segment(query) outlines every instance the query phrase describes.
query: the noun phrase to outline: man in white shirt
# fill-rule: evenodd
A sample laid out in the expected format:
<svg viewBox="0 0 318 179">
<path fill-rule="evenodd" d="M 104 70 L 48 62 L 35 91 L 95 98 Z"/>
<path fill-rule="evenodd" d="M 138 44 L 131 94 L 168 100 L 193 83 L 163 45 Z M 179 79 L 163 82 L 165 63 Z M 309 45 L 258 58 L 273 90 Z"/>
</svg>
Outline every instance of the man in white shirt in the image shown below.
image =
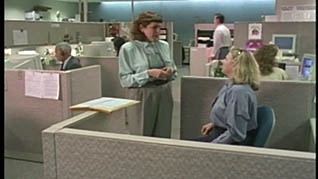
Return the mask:
<svg viewBox="0 0 318 179">
<path fill-rule="evenodd" d="M 214 20 L 215 30 L 213 36 L 213 48 L 211 60 L 218 59 L 225 59 L 225 57 L 227 54 L 229 50 L 229 47 L 232 46 L 231 35 L 229 29 L 223 24 L 225 19 L 223 15 L 219 13 L 216 13 L 214 16 Z"/>
</svg>

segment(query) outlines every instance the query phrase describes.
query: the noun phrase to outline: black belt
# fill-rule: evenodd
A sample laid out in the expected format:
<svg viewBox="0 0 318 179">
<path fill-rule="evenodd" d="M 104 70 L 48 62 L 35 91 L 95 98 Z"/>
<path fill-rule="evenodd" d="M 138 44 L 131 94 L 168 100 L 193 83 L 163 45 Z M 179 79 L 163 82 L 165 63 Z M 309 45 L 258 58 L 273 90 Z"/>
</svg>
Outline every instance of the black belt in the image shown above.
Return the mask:
<svg viewBox="0 0 318 179">
<path fill-rule="evenodd" d="M 140 88 L 150 86 L 158 86 L 163 85 L 169 82 L 169 80 L 154 80 L 156 81 L 152 81 L 148 82 L 144 85 L 140 87 L 129 87 L 129 89 L 136 88 Z"/>
<path fill-rule="evenodd" d="M 151 82 L 145 83 L 148 84 L 154 84 L 158 86 L 161 85 L 168 83 L 168 80 L 156 80 Z"/>
</svg>

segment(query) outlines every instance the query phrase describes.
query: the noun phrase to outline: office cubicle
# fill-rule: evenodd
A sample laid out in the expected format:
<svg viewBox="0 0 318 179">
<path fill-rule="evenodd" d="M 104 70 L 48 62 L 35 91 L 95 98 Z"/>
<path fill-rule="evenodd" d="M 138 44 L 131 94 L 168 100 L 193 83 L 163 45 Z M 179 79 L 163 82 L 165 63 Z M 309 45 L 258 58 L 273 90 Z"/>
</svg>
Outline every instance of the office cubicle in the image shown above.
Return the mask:
<svg viewBox="0 0 318 179">
<path fill-rule="evenodd" d="M 84 66 L 97 65 L 95 64 L 101 65 L 102 95 L 102 96 L 107 97 L 115 97 L 124 98 L 125 96 L 125 89 L 121 87 L 119 79 L 119 66 L 118 57 L 92 57 L 80 56 L 79 59 L 82 66 Z"/>
<path fill-rule="evenodd" d="M 308 179 L 315 178 L 315 159 L 316 155 L 313 153 L 251 147 L 197 142 L 189 141 L 141 136 L 129 135 L 125 133 L 123 121 L 117 120 L 116 114 L 107 114 L 95 112 L 86 112 L 51 126 L 42 132 L 44 159 L 44 175 L 46 179 L 61 178 L 181 178 L 260 178 L 287 178 Z"/>
<path fill-rule="evenodd" d="M 316 31 L 315 27 L 317 22 L 234 22 L 234 35 L 235 37 L 234 42 L 234 46 L 241 48 L 245 48 L 248 37 L 248 24 L 253 23 L 258 23 L 262 24 L 262 36 L 263 44 L 268 44 L 272 39 L 272 34 L 293 34 L 297 35 L 296 44 L 296 54 L 298 54 L 300 59 L 305 53 L 309 53 L 316 54 Z"/>
<path fill-rule="evenodd" d="M 31 70 L 16 70 L 6 69 L 5 72 L 5 150 L 5 157 L 35 161 L 42 161 L 42 152 L 41 131 L 46 128 L 54 124 L 69 118 L 82 112 L 68 110 L 69 106 L 93 99 L 101 97 L 101 74 L 99 65 L 96 65 L 67 71 L 57 71 L 35 70 L 33 71 L 51 74 L 51 73 L 58 74 L 59 78 L 59 100 L 30 97 L 31 96 L 25 96 L 25 72 Z M 88 80 L 83 80 L 85 78 Z"/>
<path fill-rule="evenodd" d="M 314 98 L 316 94 L 315 90 L 316 86 L 316 82 L 300 81 L 261 81 L 260 89 L 256 92 L 258 103 L 258 105 L 266 104 L 273 108 L 275 113 L 276 123 L 273 133 L 266 147 L 280 149 L 284 149 L 302 151 L 308 151 L 310 131 L 310 124 L 309 119 L 315 116 L 315 109 Z M 186 76 L 181 78 L 181 106 L 180 139 L 189 139 L 194 138 L 200 135 L 201 126 L 209 121 L 208 117 L 210 110 L 212 100 L 215 98 L 227 79 L 225 78 L 199 77 Z"/>
<path fill-rule="evenodd" d="M 41 21 L 36 21 L 14 20 L 5 20 L 5 37 L 4 44 L 6 47 L 27 46 L 56 44 L 57 43 L 63 41 L 63 37 L 66 33 L 71 37 L 70 43 L 77 43 L 80 41 L 84 43 L 89 43 L 95 40 L 104 40 L 105 34 L 105 29 L 104 23 L 94 22 L 63 22 Z M 17 43 L 14 34 L 17 31 L 25 32 L 27 36 L 25 43 Z"/>
</svg>

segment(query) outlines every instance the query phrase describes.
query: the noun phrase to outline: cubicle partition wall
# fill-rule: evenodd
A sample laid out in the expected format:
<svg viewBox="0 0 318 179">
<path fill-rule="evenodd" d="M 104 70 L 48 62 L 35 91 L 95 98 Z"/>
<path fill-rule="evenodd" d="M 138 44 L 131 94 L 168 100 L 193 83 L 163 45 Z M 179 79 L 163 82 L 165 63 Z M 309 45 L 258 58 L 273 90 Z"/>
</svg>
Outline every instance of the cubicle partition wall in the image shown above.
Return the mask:
<svg viewBox="0 0 318 179">
<path fill-rule="evenodd" d="M 97 65 L 95 64 L 101 65 L 102 95 L 102 96 L 107 97 L 113 97 L 124 98 L 125 96 L 124 88 L 121 87 L 119 79 L 119 71 L 118 58 L 116 57 L 90 57 L 81 56 L 79 59 L 82 66 Z"/>
<path fill-rule="evenodd" d="M 296 53 L 300 56 L 300 60 L 304 53 L 309 53 L 316 54 L 316 22 L 234 22 L 234 34 L 235 38 L 234 41 L 234 45 L 241 48 L 245 48 L 248 37 L 248 24 L 253 23 L 258 23 L 262 24 L 262 36 L 263 44 L 268 44 L 272 39 L 272 34 L 297 34 L 296 43 Z"/>
<path fill-rule="evenodd" d="M 42 132 L 43 147 L 44 155 L 44 175 L 45 179 L 66 178 L 139 178 L 231 178 L 242 178 L 246 179 L 263 178 L 286 178 L 309 179 L 315 178 L 315 153 L 282 150 L 208 143 L 140 136 L 121 134 L 121 132 L 110 130 L 117 123 L 117 127 L 122 126 L 113 115 L 117 114 L 97 114 L 97 112 L 87 112 L 54 125 Z M 106 124 L 108 122 L 116 122 L 112 124 Z M 104 122 L 103 128 L 99 127 Z"/>
<path fill-rule="evenodd" d="M 70 43 L 77 43 L 80 41 L 84 43 L 89 43 L 92 41 L 100 40 L 104 40 L 105 30 L 104 23 L 92 22 L 61 22 L 41 21 L 37 21 L 5 20 L 5 39 L 4 43 L 6 47 L 24 46 L 37 45 L 42 45 L 55 44 L 62 41 L 65 34 L 68 34 L 70 37 Z M 21 38 L 23 34 L 19 34 L 18 30 L 26 34 L 26 41 L 19 39 L 16 40 L 15 37 Z"/>
<path fill-rule="evenodd" d="M 309 137 L 311 133 L 309 120 L 315 115 L 314 106 L 314 98 L 316 94 L 315 90 L 316 84 L 312 82 L 298 81 L 261 81 L 260 90 L 256 92 L 258 102 L 258 106 L 264 104 L 272 107 L 275 113 L 276 123 L 273 133 L 266 147 L 272 148 L 304 151 L 308 151 Z M 226 80 L 225 78 L 197 77 L 188 76 L 181 79 L 181 108 L 180 139 L 189 139 L 194 138 L 200 135 L 201 126 L 209 121 L 208 117 L 211 107 L 212 100 L 216 97 Z"/>
<path fill-rule="evenodd" d="M 190 75 L 193 76 L 206 76 L 206 65 L 209 61 L 209 57 L 211 57 L 213 47 L 206 48 L 200 47 L 191 47 L 190 50 Z"/>
<path fill-rule="evenodd" d="M 101 74 L 99 65 L 96 65 L 67 71 L 54 71 L 36 70 L 36 72 L 51 73 L 58 73 L 60 82 L 59 87 L 60 92 L 58 100 L 38 98 L 25 96 L 25 72 L 28 70 L 5 70 L 5 157 L 6 157 L 36 161 L 42 161 L 42 154 L 41 131 L 46 128 L 54 124 L 71 117 L 80 113 L 79 111 L 74 112 L 69 110 L 69 106 L 93 99 L 101 97 Z"/>
</svg>

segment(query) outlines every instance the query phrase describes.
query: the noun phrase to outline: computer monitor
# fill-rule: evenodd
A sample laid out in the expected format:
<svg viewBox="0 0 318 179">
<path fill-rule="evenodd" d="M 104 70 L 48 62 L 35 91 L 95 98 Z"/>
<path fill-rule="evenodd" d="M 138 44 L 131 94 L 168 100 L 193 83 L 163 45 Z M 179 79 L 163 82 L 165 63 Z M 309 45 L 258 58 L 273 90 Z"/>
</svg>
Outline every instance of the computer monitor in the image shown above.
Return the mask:
<svg viewBox="0 0 318 179">
<path fill-rule="evenodd" d="M 13 55 L 8 58 L 10 59 L 5 60 L 5 69 L 30 69 L 39 70 L 43 70 L 43 68 L 40 57 L 39 55 Z"/>
<path fill-rule="evenodd" d="M 273 34 L 272 37 L 272 42 L 279 47 L 280 50 L 285 54 L 293 54 L 295 53 L 296 45 L 296 35 L 294 34 Z"/>
<path fill-rule="evenodd" d="M 316 63 L 316 55 L 314 54 L 304 54 L 302 60 L 300 72 L 301 77 L 306 80 L 313 80 L 314 82 L 315 78 L 316 70 L 315 71 Z"/>
</svg>

